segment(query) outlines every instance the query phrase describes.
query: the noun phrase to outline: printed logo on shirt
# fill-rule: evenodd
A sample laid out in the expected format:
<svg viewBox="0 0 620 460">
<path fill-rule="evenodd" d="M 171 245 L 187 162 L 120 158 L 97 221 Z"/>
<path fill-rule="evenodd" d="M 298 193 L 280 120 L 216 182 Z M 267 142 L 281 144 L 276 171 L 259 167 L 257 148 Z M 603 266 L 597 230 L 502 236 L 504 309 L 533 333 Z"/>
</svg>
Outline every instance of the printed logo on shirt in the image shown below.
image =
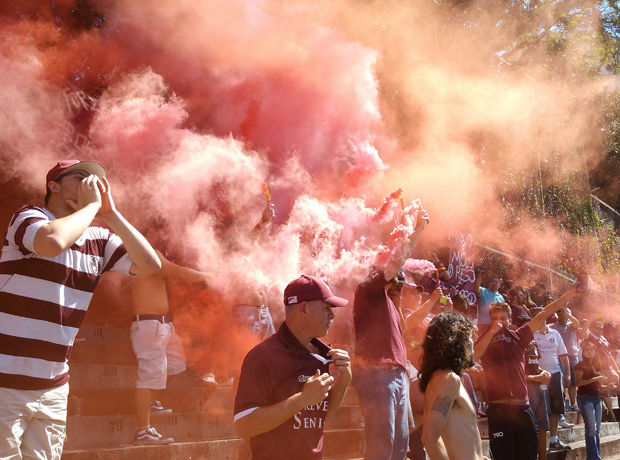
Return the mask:
<svg viewBox="0 0 620 460">
<path fill-rule="evenodd" d="M 300 375 L 298 377 L 298 381 L 302 383 L 304 383 L 312 376 Z"/>
<path fill-rule="evenodd" d="M 555 340 L 552 336 L 550 339 L 549 337 L 549 342 L 554 343 L 555 343 Z"/>
<path fill-rule="evenodd" d="M 504 436 L 504 433 L 502 432 L 496 432 L 498 433 L 493 433 L 493 437 L 497 439 L 498 438 L 500 438 Z"/>
<path fill-rule="evenodd" d="M 511 337 L 511 336 L 503 334 L 497 334 L 499 335 L 495 335 L 492 340 L 491 343 L 495 342 L 502 341 L 509 343 L 513 343 L 512 342 L 516 343 L 518 342 Z"/>
<path fill-rule="evenodd" d="M 99 258 L 95 256 L 90 256 L 89 261 L 89 268 L 91 273 L 95 275 L 99 275 Z"/>
</svg>

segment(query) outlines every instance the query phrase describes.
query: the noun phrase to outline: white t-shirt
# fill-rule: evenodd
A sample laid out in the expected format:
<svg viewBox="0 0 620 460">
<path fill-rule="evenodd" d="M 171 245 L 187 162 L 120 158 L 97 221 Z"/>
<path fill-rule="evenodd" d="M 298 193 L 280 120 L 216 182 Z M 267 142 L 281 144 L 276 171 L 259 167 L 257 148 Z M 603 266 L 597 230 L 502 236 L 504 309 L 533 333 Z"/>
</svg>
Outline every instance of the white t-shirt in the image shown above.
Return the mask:
<svg viewBox="0 0 620 460">
<path fill-rule="evenodd" d="M 547 333 L 544 334 L 539 331 L 534 332 L 534 338 L 542 355 L 539 361 L 539 367 L 553 374 L 561 371 L 559 359 L 559 356 L 563 355 L 567 355 L 567 350 L 560 334 L 557 330 L 547 327 Z"/>
</svg>

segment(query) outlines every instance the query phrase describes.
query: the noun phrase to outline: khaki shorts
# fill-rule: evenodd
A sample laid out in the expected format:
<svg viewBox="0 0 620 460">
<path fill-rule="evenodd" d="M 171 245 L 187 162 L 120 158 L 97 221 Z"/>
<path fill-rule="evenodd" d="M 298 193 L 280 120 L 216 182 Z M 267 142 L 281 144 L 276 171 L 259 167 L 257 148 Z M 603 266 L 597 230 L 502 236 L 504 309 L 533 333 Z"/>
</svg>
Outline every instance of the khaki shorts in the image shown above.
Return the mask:
<svg viewBox="0 0 620 460">
<path fill-rule="evenodd" d="M 68 395 L 70 387 L 67 383 L 56 388 L 43 390 L 23 390 L 4 388 L 0 388 L 0 459 L 20 459 L 25 458 L 47 460 L 60 460 L 65 439 Z"/>
<path fill-rule="evenodd" d="M 186 369 L 186 362 L 181 339 L 176 333 L 172 323 L 163 324 L 156 320 L 142 320 L 132 322 L 130 333 L 132 345 L 138 361 L 138 380 L 135 388 L 144 388 L 156 390 L 166 388 L 167 375 L 175 375 L 182 372 Z"/>
</svg>

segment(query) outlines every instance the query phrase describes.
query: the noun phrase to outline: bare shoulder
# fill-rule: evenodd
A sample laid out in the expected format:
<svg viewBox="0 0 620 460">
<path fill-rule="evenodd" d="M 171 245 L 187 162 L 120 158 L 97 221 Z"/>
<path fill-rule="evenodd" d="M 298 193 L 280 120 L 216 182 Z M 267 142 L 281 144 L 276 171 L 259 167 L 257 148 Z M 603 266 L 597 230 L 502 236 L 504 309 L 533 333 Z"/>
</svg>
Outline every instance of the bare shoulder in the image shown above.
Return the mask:
<svg viewBox="0 0 620 460">
<path fill-rule="evenodd" d="M 456 390 L 461 384 L 461 379 L 456 373 L 451 370 L 447 369 L 439 369 L 434 372 L 432 377 L 429 382 L 429 386 L 434 387 L 439 386 L 447 388 L 451 388 Z"/>
</svg>

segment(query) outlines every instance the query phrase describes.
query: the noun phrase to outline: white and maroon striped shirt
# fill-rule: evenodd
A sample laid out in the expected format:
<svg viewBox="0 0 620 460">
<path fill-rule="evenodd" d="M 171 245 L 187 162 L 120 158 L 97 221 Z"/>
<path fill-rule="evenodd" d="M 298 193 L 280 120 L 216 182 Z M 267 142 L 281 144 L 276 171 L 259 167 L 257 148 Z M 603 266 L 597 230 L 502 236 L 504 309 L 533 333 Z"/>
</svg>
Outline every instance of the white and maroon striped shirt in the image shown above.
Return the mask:
<svg viewBox="0 0 620 460">
<path fill-rule="evenodd" d="M 24 206 L 18 210 L 11 219 L 0 258 L 0 387 L 23 389 L 44 389 L 57 387 L 68 381 L 68 361 L 74 341 L 102 272 L 110 270 L 128 274 L 132 263 L 119 237 L 106 229 L 98 227 L 88 227 L 79 239 L 66 251 L 56 257 L 47 257 L 36 253 L 34 247 L 35 234 L 41 226 L 56 218 L 46 209 L 33 206 Z"/>
</svg>

